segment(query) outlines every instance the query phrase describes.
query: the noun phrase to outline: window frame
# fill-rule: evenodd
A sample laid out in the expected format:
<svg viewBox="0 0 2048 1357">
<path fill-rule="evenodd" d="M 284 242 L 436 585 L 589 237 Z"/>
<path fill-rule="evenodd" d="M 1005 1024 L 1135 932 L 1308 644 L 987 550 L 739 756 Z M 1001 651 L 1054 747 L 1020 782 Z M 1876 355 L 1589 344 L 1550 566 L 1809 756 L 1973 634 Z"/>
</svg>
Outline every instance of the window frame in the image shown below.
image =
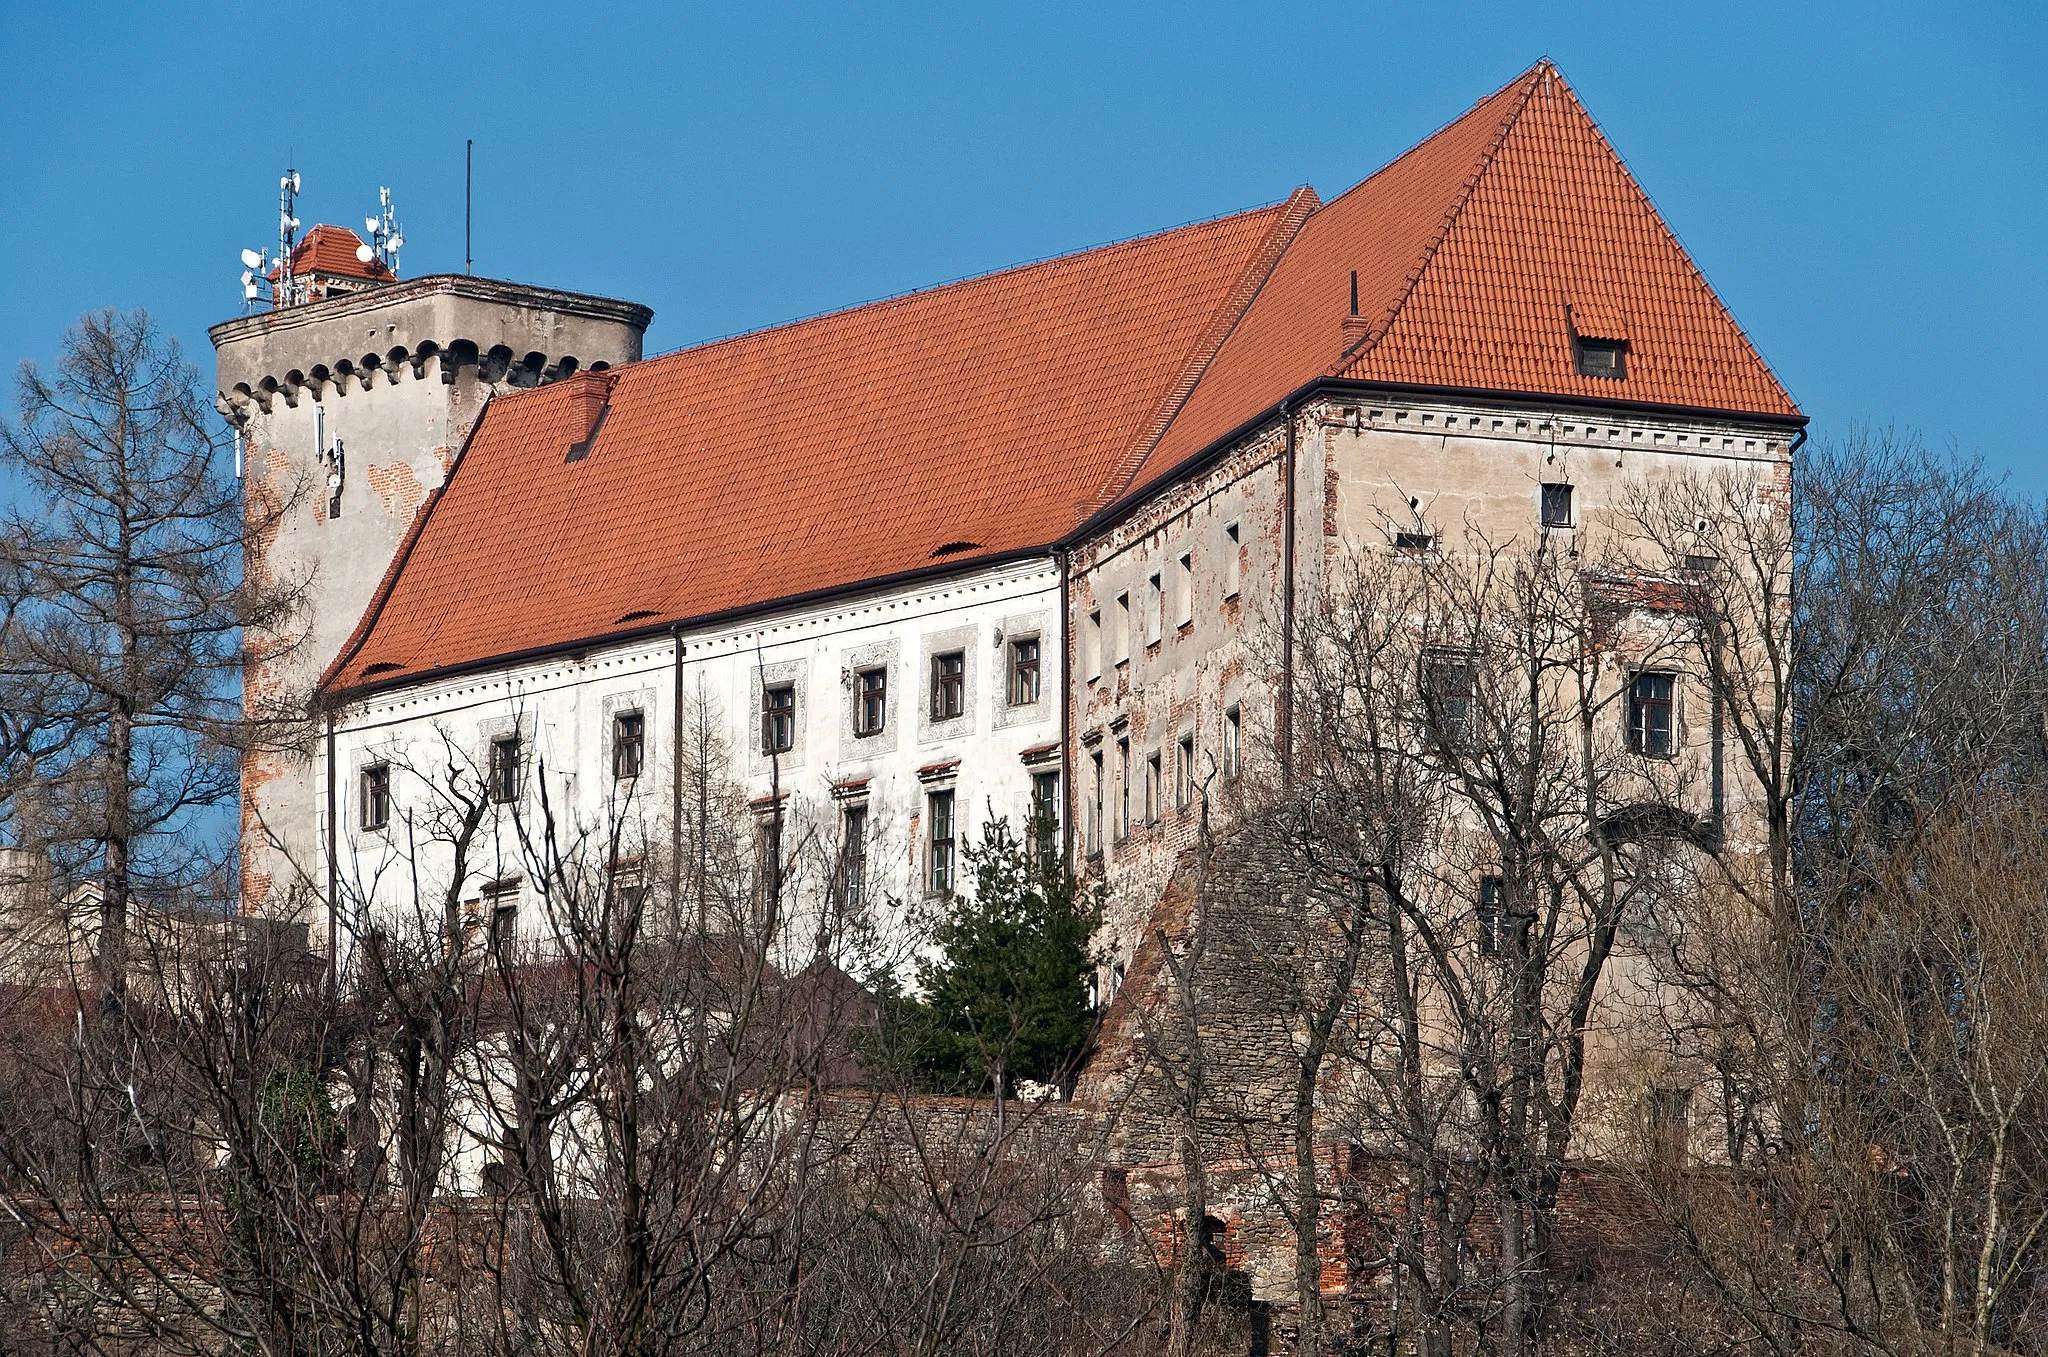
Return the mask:
<svg viewBox="0 0 2048 1357">
<path fill-rule="evenodd" d="M 1120 844 L 1128 840 L 1131 822 L 1130 809 L 1130 790 L 1131 774 L 1129 737 L 1117 739 L 1118 762 L 1117 775 L 1117 800 L 1114 842 Z"/>
<path fill-rule="evenodd" d="M 888 669 L 886 665 L 864 667 L 855 671 L 853 687 L 853 732 L 856 738 L 866 738 L 882 734 L 887 729 L 888 711 Z M 870 718 L 870 700 L 873 704 L 873 714 Z"/>
<path fill-rule="evenodd" d="M 957 852 L 958 830 L 956 793 L 951 787 L 932 790 L 927 797 L 927 889 L 932 894 L 946 894 L 955 891 L 957 883 Z"/>
<path fill-rule="evenodd" d="M 1014 707 L 1036 705 L 1042 698 L 1042 644 L 1039 635 L 1012 638 L 1008 644 L 1008 705 Z M 1028 674 L 1028 696 L 1024 696 Z"/>
<path fill-rule="evenodd" d="M 1128 590 L 1118 594 L 1116 598 L 1118 649 L 1115 663 L 1119 666 L 1128 664 L 1131 660 L 1134 648 L 1132 630 L 1134 623 Z"/>
<path fill-rule="evenodd" d="M 1097 749 L 1091 752 L 1091 769 L 1093 778 L 1092 799 L 1092 811 L 1086 831 L 1086 850 L 1091 856 L 1103 852 L 1104 840 L 1103 827 L 1106 810 L 1106 784 L 1107 780 L 1106 761 L 1103 751 Z"/>
<path fill-rule="evenodd" d="M 612 773 L 614 780 L 637 780 L 645 770 L 645 713 L 636 708 L 614 712 L 612 719 Z M 626 724 L 630 722 L 633 726 L 629 733 Z"/>
<path fill-rule="evenodd" d="M 1574 336 L 1574 364 L 1577 375 L 1609 380 L 1625 380 L 1627 376 L 1627 359 L 1630 346 L 1627 340 L 1593 336 Z"/>
<path fill-rule="evenodd" d="M 796 684 L 791 681 L 761 685 L 761 751 L 764 757 L 793 752 L 796 726 Z M 775 701 L 786 696 L 786 704 Z"/>
<path fill-rule="evenodd" d="M 1421 694 L 1433 729 L 1453 748 L 1464 748 L 1472 738 L 1473 713 L 1477 692 L 1477 661 L 1469 649 L 1439 646 L 1426 649 L 1422 657 Z M 1460 673 L 1463 677 L 1461 694 L 1444 681 L 1446 677 Z M 1458 703 L 1463 703 L 1463 711 L 1446 710 Z"/>
<path fill-rule="evenodd" d="M 487 774 L 489 799 L 492 804 L 503 805 L 516 803 L 519 799 L 522 781 L 521 764 L 523 758 L 522 739 L 518 733 L 494 737 L 491 741 Z"/>
<path fill-rule="evenodd" d="M 360 828 L 367 830 L 382 830 L 389 826 L 392 808 L 391 783 L 391 768 L 388 762 L 380 761 L 365 766 L 361 772 L 359 807 Z"/>
<path fill-rule="evenodd" d="M 1035 832 L 1041 867 L 1049 871 L 1056 860 L 1061 830 L 1062 807 L 1060 789 L 1060 774 L 1056 769 L 1031 773 L 1031 824 Z"/>
<path fill-rule="evenodd" d="M 1505 880 L 1502 874 L 1491 873 L 1480 876 L 1475 899 L 1475 929 L 1480 955 L 1495 957 L 1508 955 L 1510 939 L 1505 899 Z"/>
<path fill-rule="evenodd" d="M 1629 752 L 1643 758 L 1667 760 L 1676 758 L 1679 750 L 1678 709 L 1679 676 L 1676 670 L 1641 668 L 1630 672 L 1626 703 L 1626 736 Z M 1663 714 L 1661 733 L 1663 748 L 1653 748 L 1652 735 L 1660 732 L 1648 722 L 1650 714 L 1660 709 Z M 1645 694 L 1642 690 L 1643 684 L 1662 680 L 1667 687 L 1661 696 Z"/>
<path fill-rule="evenodd" d="M 1146 763 L 1143 807 L 1146 825 L 1157 825 L 1163 817 L 1164 787 L 1163 752 L 1155 748 L 1147 757 Z"/>
<path fill-rule="evenodd" d="M 1176 808 L 1185 811 L 1194 803 L 1196 742 L 1194 732 L 1183 733 L 1177 742 L 1176 779 Z"/>
<path fill-rule="evenodd" d="M 842 906 L 850 911 L 860 908 L 865 896 L 869 810 L 866 802 L 855 802 L 842 807 L 840 822 L 839 871 Z"/>
<path fill-rule="evenodd" d="M 1226 707 L 1224 715 L 1224 776 L 1233 780 L 1239 776 L 1242 764 L 1242 709 L 1240 703 L 1232 703 Z"/>
<path fill-rule="evenodd" d="M 1187 627 L 1192 625 L 1194 616 L 1193 557 L 1193 551 L 1189 549 L 1181 552 L 1178 557 L 1175 578 L 1176 602 L 1176 627 Z"/>
<path fill-rule="evenodd" d="M 967 715 L 966 680 L 966 651 L 959 649 L 933 653 L 930 662 L 930 719 L 935 723 L 959 720 Z"/>
<path fill-rule="evenodd" d="M 1226 549 L 1223 578 L 1223 598 L 1228 599 L 1236 598 L 1240 594 L 1242 571 L 1242 548 L 1240 523 L 1234 520 L 1225 524 Z"/>
<path fill-rule="evenodd" d="M 1567 482 L 1542 482 L 1539 486 L 1539 525 L 1545 529 L 1571 529 L 1576 527 L 1576 501 L 1574 484 Z"/>
</svg>

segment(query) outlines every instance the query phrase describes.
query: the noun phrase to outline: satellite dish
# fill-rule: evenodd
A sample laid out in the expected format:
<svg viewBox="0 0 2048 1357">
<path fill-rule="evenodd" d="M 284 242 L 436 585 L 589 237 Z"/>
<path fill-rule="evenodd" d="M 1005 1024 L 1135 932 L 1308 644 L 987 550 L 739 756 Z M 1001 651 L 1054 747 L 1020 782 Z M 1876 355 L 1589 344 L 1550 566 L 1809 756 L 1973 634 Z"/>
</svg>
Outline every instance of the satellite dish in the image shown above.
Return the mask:
<svg viewBox="0 0 2048 1357">
<path fill-rule="evenodd" d="M 262 256 L 257 250 L 244 248 L 241 252 L 241 260 L 248 269 L 255 270 L 262 266 Z"/>
<path fill-rule="evenodd" d="M 373 234 L 378 230 L 379 222 L 379 218 L 373 215 L 365 216 L 365 221 L 366 231 Z"/>
<path fill-rule="evenodd" d="M 375 252 L 369 244 L 363 244 L 358 246 L 355 252 L 356 258 L 361 262 L 367 264 L 375 257 Z"/>
</svg>

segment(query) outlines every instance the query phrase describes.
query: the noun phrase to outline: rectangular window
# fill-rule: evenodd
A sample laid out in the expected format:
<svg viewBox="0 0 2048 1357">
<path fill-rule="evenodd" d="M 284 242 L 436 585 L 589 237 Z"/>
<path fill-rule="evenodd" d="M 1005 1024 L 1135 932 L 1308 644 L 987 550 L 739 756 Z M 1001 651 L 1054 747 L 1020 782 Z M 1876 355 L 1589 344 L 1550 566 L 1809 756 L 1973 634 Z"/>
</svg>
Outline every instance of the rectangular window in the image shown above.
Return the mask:
<svg viewBox="0 0 2048 1357">
<path fill-rule="evenodd" d="M 756 831 L 756 852 L 763 897 L 772 899 L 780 895 L 784 883 L 783 826 L 780 806 L 758 817 Z"/>
<path fill-rule="evenodd" d="M 937 721 L 956 719 L 965 713 L 965 652 L 954 651 L 933 656 L 930 699 L 931 719 Z"/>
<path fill-rule="evenodd" d="M 1235 704 L 1226 709 L 1224 720 L 1223 770 L 1226 777 L 1235 778 L 1239 774 L 1241 763 L 1241 708 Z"/>
<path fill-rule="evenodd" d="M 1397 550 L 1408 552 L 1427 552 L 1433 548 L 1435 541 L 1434 535 L 1426 532 L 1396 532 L 1394 544 Z"/>
<path fill-rule="evenodd" d="M 1573 526 L 1573 485 L 1565 483 L 1544 483 L 1541 487 L 1541 525 L 1546 528 L 1568 528 Z"/>
<path fill-rule="evenodd" d="M 1147 645 L 1159 642 L 1163 631 L 1164 601 L 1161 575 L 1156 573 L 1148 576 L 1147 587 L 1145 624 L 1146 628 L 1146 641 Z"/>
<path fill-rule="evenodd" d="M 1178 560 L 1176 584 L 1177 608 L 1176 620 L 1178 625 L 1189 625 L 1193 619 L 1192 553 L 1183 553 Z"/>
<path fill-rule="evenodd" d="M 1685 1157 L 1689 1146 L 1689 1127 L 1692 1090 L 1687 1088 L 1659 1088 L 1650 1090 L 1648 1096 L 1648 1124 L 1650 1148 L 1653 1153 L 1676 1159 Z"/>
<path fill-rule="evenodd" d="M 1671 757 L 1674 752 L 1674 696 L 1675 674 L 1659 671 L 1642 671 L 1633 676 L 1628 693 L 1628 741 L 1631 752 L 1650 757 Z"/>
<path fill-rule="evenodd" d="M 793 684 L 782 684 L 762 688 L 762 749 L 765 754 L 775 754 L 787 752 L 793 748 L 795 723 L 795 689 Z"/>
<path fill-rule="evenodd" d="M 514 963 L 517 938 L 518 899 L 522 882 L 518 877 L 487 882 L 482 889 L 482 902 L 488 913 L 488 943 L 492 959 L 500 966 L 510 966 Z"/>
<path fill-rule="evenodd" d="M 1115 829 L 1115 840 L 1120 843 L 1128 836 L 1130 821 L 1130 784 L 1131 780 L 1130 745 L 1128 737 L 1117 740 L 1117 807 Z"/>
<path fill-rule="evenodd" d="M 1118 650 L 1115 661 L 1120 665 L 1129 662 L 1133 650 L 1131 630 L 1133 623 L 1128 592 L 1117 595 L 1115 618 Z"/>
<path fill-rule="evenodd" d="M 887 668 L 874 668 L 860 671 L 856 676 L 854 732 L 857 736 L 870 736 L 882 732 L 885 727 L 887 712 Z"/>
<path fill-rule="evenodd" d="M 1058 771 L 1035 773 L 1032 779 L 1032 822 L 1039 866 L 1048 871 L 1058 861 L 1061 808 Z"/>
<path fill-rule="evenodd" d="M 1010 647 L 1008 701 L 1013 707 L 1035 704 L 1040 698 L 1040 641 L 1035 637 L 1011 641 Z"/>
<path fill-rule="evenodd" d="M 858 909 L 864 901 L 868 808 L 865 804 L 848 805 L 843 811 L 841 821 L 840 872 L 843 903 L 848 911 Z"/>
<path fill-rule="evenodd" d="M 1505 954 L 1508 949 L 1508 934 L 1504 892 L 1504 879 L 1497 875 L 1487 875 L 1480 879 L 1476 920 L 1479 950 L 1484 955 L 1495 956 Z"/>
<path fill-rule="evenodd" d="M 1102 670 L 1102 620 L 1100 610 L 1089 612 L 1083 638 L 1084 658 L 1087 677 L 1091 680 L 1099 678 Z"/>
<path fill-rule="evenodd" d="M 1627 342 L 1619 340 L 1581 337 L 1575 343 L 1576 368 L 1580 375 L 1620 380 L 1625 378 Z"/>
<path fill-rule="evenodd" d="M 382 829 L 388 824 L 391 810 L 391 785 L 389 764 L 377 764 L 364 768 L 361 779 L 361 824 L 364 829 Z"/>
<path fill-rule="evenodd" d="M 929 798 L 929 839 L 930 889 L 936 893 L 951 892 L 955 887 L 955 856 L 956 848 L 955 793 L 950 790 L 933 792 Z"/>
<path fill-rule="evenodd" d="M 1233 522 L 1225 526 L 1225 549 L 1223 565 L 1223 597 L 1234 598 L 1240 593 L 1242 564 L 1241 559 L 1240 524 Z"/>
<path fill-rule="evenodd" d="M 495 738 L 491 743 L 488 770 L 489 796 L 494 803 L 504 804 L 514 802 L 519 797 L 521 742 L 517 735 Z"/>
<path fill-rule="evenodd" d="M 1475 683 L 1475 667 L 1469 655 L 1457 650 L 1437 650 L 1425 654 L 1422 682 L 1425 715 L 1431 732 L 1447 746 L 1462 747 L 1470 737 Z"/>
<path fill-rule="evenodd" d="M 644 760 L 644 718 L 642 712 L 618 712 L 613 719 L 612 745 L 614 777 L 618 779 L 636 779 L 642 774 Z"/>
<path fill-rule="evenodd" d="M 1144 799 L 1145 820 L 1147 824 L 1156 824 L 1161 816 L 1163 798 L 1162 755 L 1154 751 L 1147 759 Z"/>
<path fill-rule="evenodd" d="M 1186 809 L 1193 803 L 1195 787 L 1197 781 L 1195 763 L 1195 740 L 1192 734 L 1182 735 L 1178 745 L 1176 772 L 1176 801 L 1179 808 Z"/>
<path fill-rule="evenodd" d="M 1102 828 L 1105 812 L 1105 771 L 1103 754 L 1098 750 L 1091 755 L 1092 786 L 1091 790 L 1092 810 L 1087 827 L 1087 851 L 1093 855 L 1102 851 Z"/>
</svg>

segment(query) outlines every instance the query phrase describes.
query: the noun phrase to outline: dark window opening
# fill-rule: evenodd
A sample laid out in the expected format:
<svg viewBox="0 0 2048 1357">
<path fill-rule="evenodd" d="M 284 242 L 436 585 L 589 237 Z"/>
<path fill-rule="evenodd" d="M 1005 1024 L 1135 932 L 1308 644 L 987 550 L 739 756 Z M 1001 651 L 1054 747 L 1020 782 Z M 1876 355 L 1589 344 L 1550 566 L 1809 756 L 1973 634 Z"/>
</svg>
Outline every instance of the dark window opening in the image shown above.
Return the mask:
<svg viewBox="0 0 2048 1357">
<path fill-rule="evenodd" d="M 491 957 L 501 966 L 513 965 L 517 934 L 518 899 L 521 883 L 516 877 L 486 883 L 482 891 L 483 903 L 488 909 L 488 943 Z"/>
<path fill-rule="evenodd" d="M 362 826 L 367 829 L 382 829 L 388 824 L 391 806 L 391 782 L 389 765 L 377 764 L 366 768 L 362 775 Z"/>
<path fill-rule="evenodd" d="M 495 738 L 491 744 L 488 770 L 489 796 L 494 803 L 505 804 L 516 801 L 519 795 L 521 742 L 517 735 Z"/>
<path fill-rule="evenodd" d="M 1435 543 L 1435 534 L 1424 532 L 1396 532 L 1394 542 L 1396 549 L 1401 551 L 1422 552 L 1432 549 Z"/>
<path fill-rule="evenodd" d="M 1637 674 L 1631 682 L 1628 695 L 1628 741 L 1631 752 L 1650 757 L 1670 757 L 1674 752 L 1674 696 L 1675 676 L 1669 672 L 1645 671 Z"/>
<path fill-rule="evenodd" d="M 1650 1147 L 1653 1153 L 1673 1158 L 1682 1158 L 1688 1150 L 1690 1111 L 1693 1090 L 1686 1088 L 1657 1088 L 1648 1092 L 1648 1124 Z"/>
<path fill-rule="evenodd" d="M 856 702 L 854 718 L 855 735 L 870 736 L 882 732 L 885 727 L 887 711 L 887 671 L 883 667 L 861 671 L 856 677 Z"/>
<path fill-rule="evenodd" d="M 1034 704 L 1040 699 L 1040 643 L 1037 637 L 1012 641 L 1010 648 L 1009 705 L 1018 706 Z"/>
<path fill-rule="evenodd" d="M 1178 743 L 1176 774 L 1176 801 L 1178 808 L 1185 810 L 1193 803 L 1196 783 L 1195 752 L 1195 740 L 1192 733 L 1181 737 Z"/>
<path fill-rule="evenodd" d="M 1239 774 L 1241 763 L 1241 710 L 1239 706 L 1233 705 L 1226 709 L 1224 727 L 1223 770 L 1226 777 L 1235 778 Z"/>
<path fill-rule="evenodd" d="M 1541 488 L 1541 525 L 1546 528 L 1569 528 L 1573 526 L 1573 486 L 1566 483 L 1544 483 Z"/>
<path fill-rule="evenodd" d="M 1155 752 L 1147 760 L 1144 800 L 1145 820 L 1147 824 L 1156 824 L 1160 818 L 1163 804 L 1162 755 Z"/>
<path fill-rule="evenodd" d="M 1091 754 L 1092 794 L 1092 811 L 1087 824 L 1086 847 L 1089 854 L 1099 854 L 1102 849 L 1102 829 L 1105 812 L 1106 782 L 1104 756 L 1099 751 Z"/>
<path fill-rule="evenodd" d="M 779 807 L 759 817 L 756 830 L 756 852 L 763 898 L 774 899 L 780 895 L 784 882 L 784 862 L 782 838 L 782 814 Z"/>
<path fill-rule="evenodd" d="M 1425 710 L 1431 728 L 1444 743 L 1453 747 L 1463 746 L 1470 739 L 1476 679 L 1475 666 L 1468 654 L 1452 651 L 1425 654 L 1422 679 Z"/>
<path fill-rule="evenodd" d="M 1032 778 L 1032 826 L 1039 864 L 1042 870 L 1050 871 L 1057 861 L 1060 814 L 1059 773 L 1048 771 L 1034 774 Z"/>
<path fill-rule="evenodd" d="M 763 688 L 762 696 L 762 747 L 764 753 L 773 754 L 788 752 L 793 748 L 794 739 L 795 697 L 794 685 L 786 684 Z"/>
<path fill-rule="evenodd" d="M 613 772 L 616 779 L 634 779 L 640 777 L 644 763 L 644 716 L 636 711 L 616 713 L 613 722 Z"/>
<path fill-rule="evenodd" d="M 1627 341 L 1586 337 L 1578 337 L 1575 342 L 1576 369 L 1579 375 L 1620 380 L 1626 377 L 1626 354 L 1628 346 Z"/>
<path fill-rule="evenodd" d="M 931 718 L 935 721 L 955 719 L 963 715 L 965 710 L 965 653 L 956 651 L 933 656 L 932 663 Z"/>
</svg>

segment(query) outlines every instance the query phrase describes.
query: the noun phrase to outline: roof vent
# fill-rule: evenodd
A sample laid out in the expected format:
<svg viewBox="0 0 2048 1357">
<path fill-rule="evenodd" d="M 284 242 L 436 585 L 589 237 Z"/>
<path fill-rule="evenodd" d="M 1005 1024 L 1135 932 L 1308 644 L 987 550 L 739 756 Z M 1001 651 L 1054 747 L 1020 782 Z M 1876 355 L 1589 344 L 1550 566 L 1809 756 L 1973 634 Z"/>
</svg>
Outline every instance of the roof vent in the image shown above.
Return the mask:
<svg viewBox="0 0 2048 1357">
<path fill-rule="evenodd" d="M 400 670 L 405 666 L 396 662 L 380 661 L 369 664 L 363 671 L 363 677 L 368 678 Z"/>
<path fill-rule="evenodd" d="M 982 549 L 982 543 L 966 540 L 955 540 L 943 544 L 933 549 L 929 555 L 934 559 Z"/>
<path fill-rule="evenodd" d="M 635 609 L 621 615 L 615 620 L 615 625 L 619 625 L 654 618 L 659 615 L 655 610 L 645 609 Z"/>
</svg>

